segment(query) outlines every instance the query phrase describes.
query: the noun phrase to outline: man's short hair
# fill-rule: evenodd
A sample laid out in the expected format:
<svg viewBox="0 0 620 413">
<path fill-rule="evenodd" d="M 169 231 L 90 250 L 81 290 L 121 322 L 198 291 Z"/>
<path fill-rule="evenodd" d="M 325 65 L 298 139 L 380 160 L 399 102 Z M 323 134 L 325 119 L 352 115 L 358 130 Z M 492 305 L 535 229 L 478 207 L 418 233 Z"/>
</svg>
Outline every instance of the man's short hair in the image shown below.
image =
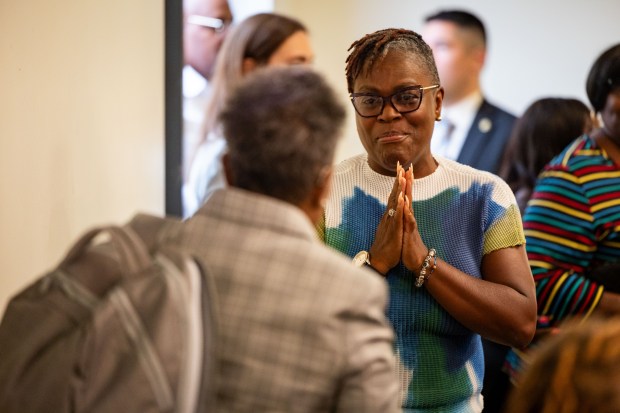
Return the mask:
<svg viewBox="0 0 620 413">
<path fill-rule="evenodd" d="M 444 21 L 451 22 L 462 28 L 473 30 L 479 33 L 484 44 L 486 45 L 487 39 L 485 27 L 482 21 L 478 17 L 471 13 L 463 10 L 442 10 L 425 18 L 425 22 L 436 21 Z"/>
<path fill-rule="evenodd" d="M 309 67 L 268 67 L 259 69 L 247 76 L 228 100 L 220 117 L 224 135 L 228 144 L 229 169 L 235 187 L 263 194 L 295 204 L 305 199 L 317 183 L 326 167 L 332 165 L 336 146 L 345 118 L 345 109 L 323 77 Z"/>
</svg>

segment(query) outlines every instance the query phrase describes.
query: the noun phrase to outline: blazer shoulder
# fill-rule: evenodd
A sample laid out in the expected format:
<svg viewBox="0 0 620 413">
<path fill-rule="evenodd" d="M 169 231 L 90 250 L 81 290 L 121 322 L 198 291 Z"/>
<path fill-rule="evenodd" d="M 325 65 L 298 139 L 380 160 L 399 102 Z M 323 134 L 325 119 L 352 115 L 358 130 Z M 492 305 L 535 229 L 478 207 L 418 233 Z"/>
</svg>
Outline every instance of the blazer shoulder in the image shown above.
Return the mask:
<svg viewBox="0 0 620 413">
<path fill-rule="evenodd" d="M 479 109 L 468 132 L 465 142 L 457 160 L 462 163 L 472 166 L 475 168 L 497 173 L 503 152 L 510 135 L 516 119 L 514 115 L 499 107 L 490 103 L 484 99 Z"/>
<path fill-rule="evenodd" d="M 477 117 L 481 117 L 484 116 L 489 117 L 499 122 L 504 121 L 504 122 L 513 123 L 517 118 L 515 115 L 509 112 L 502 108 L 491 103 L 485 99 L 482 104 L 478 112 Z"/>
</svg>

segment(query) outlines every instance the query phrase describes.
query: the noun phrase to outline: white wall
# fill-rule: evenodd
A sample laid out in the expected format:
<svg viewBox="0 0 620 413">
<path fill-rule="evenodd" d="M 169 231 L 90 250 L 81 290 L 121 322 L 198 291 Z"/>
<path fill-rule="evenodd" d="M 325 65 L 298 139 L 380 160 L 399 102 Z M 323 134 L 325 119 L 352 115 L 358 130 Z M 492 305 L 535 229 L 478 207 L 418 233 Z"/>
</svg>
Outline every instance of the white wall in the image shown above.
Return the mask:
<svg viewBox="0 0 620 413">
<path fill-rule="evenodd" d="M 518 115 L 534 100 L 543 96 L 556 95 L 579 98 L 587 103 L 584 86 L 588 70 L 596 57 L 606 48 L 620 41 L 620 0 L 567 1 L 563 0 L 380 0 L 275 0 L 275 10 L 295 16 L 307 24 L 311 32 L 317 56 L 316 65 L 341 92 L 343 99 L 347 99 L 344 71 L 347 49 L 353 41 L 374 30 L 390 27 L 402 27 L 420 31 L 425 16 L 442 8 L 463 8 L 476 14 L 486 23 L 489 39 L 489 53 L 483 77 L 483 88 L 488 98 Z M 341 160 L 363 150 L 355 132 L 352 108 L 349 107 L 348 129 L 337 156 Z"/>
<path fill-rule="evenodd" d="M 229 4 L 234 17 L 234 21 L 238 22 L 253 14 L 264 12 L 269 12 L 273 11 L 273 0 L 229 0 Z"/>
<path fill-rule="evenodd" d="M 0 5 L 0 234 L 0 315 L 4 309 L 7 298 L 57 262 L 73 239 L 88 227 L 95 224 L 126 221 L 137 210 L 162 214 L 164 208 L 164 0 L 1 0 Z"/>
</svg>

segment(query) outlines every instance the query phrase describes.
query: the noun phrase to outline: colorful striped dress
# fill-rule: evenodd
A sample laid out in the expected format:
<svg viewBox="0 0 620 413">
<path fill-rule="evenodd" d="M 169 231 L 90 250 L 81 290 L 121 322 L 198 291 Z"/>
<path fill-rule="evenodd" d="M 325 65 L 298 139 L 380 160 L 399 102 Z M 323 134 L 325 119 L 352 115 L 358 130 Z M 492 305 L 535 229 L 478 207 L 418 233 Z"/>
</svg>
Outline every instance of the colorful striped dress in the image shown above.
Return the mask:
<svg viewBox="0 0 620 413">
<path fill-rule="evenodd" d="M 536 284 L 539 315 L 547 316 L 552 326 L 571 315 L 589 316 L 600 300 L 605 288 L 585 277 L 589 270 L 602 263 L 620 261 L 620 169 L 590 137 L 584 135 L 576 140 L 546 166 L 540 176 L 525 212 L 523 221 L 527 244 L 527 253 Z"/>
<path fill-rule="evenodd" d="M 444 310 L 424 288 L 416 288 L 413 283 L 413 274 L 401 264 L 389 271 L 387 278 L 390 294 L 387 315 L 396 333 L 395 346 L 404 412 L 480 412 L 482 401 L 480 396 L 484 371 L 483 353 L 480 336 L 467 329 Z M 519 211 L 510 188 L 499 177 L 437 156 L 439 165 L 435 172 L 425 178 L 415 179 L 413 189 L 413 206 L 422 239 L 428 247 L 435 248 L 439 257 L 473 277 L 481 278 L 481 262 L 484 255 L 498 249 L 523 244 L 524 240 Z M 369 250 L 373 242 L 377 226 L 384 212 L 395 178 L 378 174 L 368 167 L 367 155 L 360 155 L 338 164 L 334 177 L 330 197 L 326 206 L 324 224 L 320 231 L 326 243 L 352 258 L 360 250 Z"/>
</svg>

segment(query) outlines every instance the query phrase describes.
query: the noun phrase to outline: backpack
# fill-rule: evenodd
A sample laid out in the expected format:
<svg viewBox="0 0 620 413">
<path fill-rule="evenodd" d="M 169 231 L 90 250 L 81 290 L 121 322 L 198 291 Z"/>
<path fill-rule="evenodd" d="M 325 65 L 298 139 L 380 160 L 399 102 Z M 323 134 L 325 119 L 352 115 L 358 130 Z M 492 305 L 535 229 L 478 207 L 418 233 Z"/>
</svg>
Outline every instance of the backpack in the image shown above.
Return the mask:
<svg viewBox="0 0 620 413">
<path fill-rule="evenodd" d="M 72 247 L 59 265 L 10 300 L 0 325 L 0 411 L 4 413 L 125 412 L 204 412 L 213 405 L 212 387 L 215 322 L 213 284 L 206 271 L 188 254 L 174 246 L 174 237 L 180 229 L 181 221 L 139 214 L 125 226 L 104 226 L 87 231 Z M 102 234 L 107 234 L 110 241 L 95 243 Z"/>
</svg>

